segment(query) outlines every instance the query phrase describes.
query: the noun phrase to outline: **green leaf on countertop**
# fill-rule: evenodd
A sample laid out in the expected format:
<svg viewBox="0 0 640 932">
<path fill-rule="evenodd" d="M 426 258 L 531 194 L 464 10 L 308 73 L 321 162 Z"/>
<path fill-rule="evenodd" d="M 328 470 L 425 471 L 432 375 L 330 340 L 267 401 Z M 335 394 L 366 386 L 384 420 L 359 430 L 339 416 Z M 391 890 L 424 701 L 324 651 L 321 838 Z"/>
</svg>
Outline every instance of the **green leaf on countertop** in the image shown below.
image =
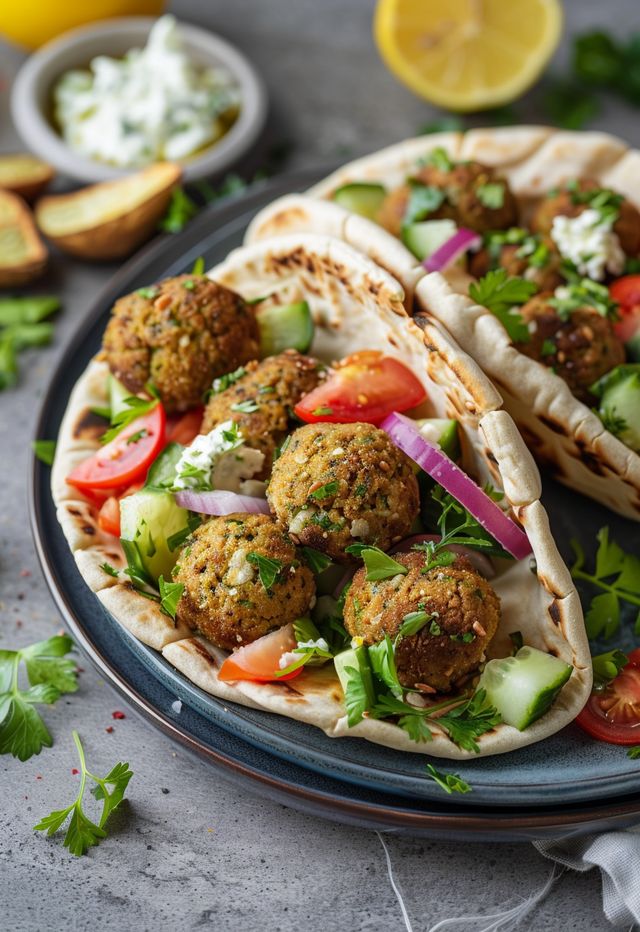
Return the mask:
<svg viewBox="0 0 640 932">
<path fill-rule="evenodd" d="M 0 298 L 0 327 L 9 327 L 23 325 L 37 324 L 44 320 L 60 309 L 61 305 L 60 301 L 57 297 L 49 296 L 27 296 L 11 298 Z"/>
</svg>

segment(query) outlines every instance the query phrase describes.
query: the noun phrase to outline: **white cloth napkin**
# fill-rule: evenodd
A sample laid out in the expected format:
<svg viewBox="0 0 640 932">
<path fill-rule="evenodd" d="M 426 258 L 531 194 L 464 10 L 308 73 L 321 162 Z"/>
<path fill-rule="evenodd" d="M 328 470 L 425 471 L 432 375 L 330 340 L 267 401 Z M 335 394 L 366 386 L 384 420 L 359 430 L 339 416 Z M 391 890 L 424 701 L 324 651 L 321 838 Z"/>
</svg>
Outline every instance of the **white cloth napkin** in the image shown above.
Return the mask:
<svg viewBox="0 0 640 932">
<path fill-rule="evenodd" d="M 640 921 L 640 826 L 628 831 L 613 831 L 595 835 L 562 838 L 549 841 L 535 841 L 533 846 L 544 856 L 571 869 L 583 872 L 599 867 L 602 875 L 603 909 L 608 920 L 616 927 L 628 929 Z"/>
</svg>

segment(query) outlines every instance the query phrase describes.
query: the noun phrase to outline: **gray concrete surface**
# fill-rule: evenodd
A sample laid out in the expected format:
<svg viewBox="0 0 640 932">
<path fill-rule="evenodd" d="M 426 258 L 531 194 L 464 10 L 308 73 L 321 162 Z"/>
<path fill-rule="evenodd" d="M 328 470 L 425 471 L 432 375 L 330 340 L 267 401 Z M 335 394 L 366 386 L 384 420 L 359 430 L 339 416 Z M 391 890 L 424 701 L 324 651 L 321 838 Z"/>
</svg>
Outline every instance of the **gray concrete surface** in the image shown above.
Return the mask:
<svg viewBox="0 0 640 932">
<path fill-rule="evenodd" d="M 398 903 L 388 880 L 383 850 L 375 834 L 318 820 L 249 795 L 214 776 L 206 766 L 185 755 L 126 708 L 126 719 L 113 722 L 111 712 L 123 703 L 83 659 L 80 691 L 44 713 L 55 738 L 54 748 L 25 763 L 2 757 L 3 828 L 0 838 L 0 929 L 15 932 L 92 930 L 168 932 L 175 929 L 262 930 L 266 932 L 397 930 L 404 928 Z M 183 0 L 172 7 L 186 19 L 214 28 L 248 52 L 266 77 L 275 106 L 274 131 L 296 142 L 291 164 L 308 165 L 378 147 L 412 134 L 433 115 L 429 108 L 398 85 L 379 62 L 370 37 L 371 0 L 242 0 L 238 2 Z M 0 395 L 0 447 L 3 468 L 0 489 L 0 647 L 16 647 L 54 633 L 61 625 L 39 570 L 27 522 L 26 487 L 27 446 L 50 371 L 80 320 L 89 301 L 114 269 L 56 260 L 41 290 L 59 293 L 65 302 L 52 348 L 24 357 L 19 388 Z M 514 904 L 543 884 L 550 866 L 528 845 L 464 845 L 389 836 L 391 858 L 415 932 L 426 932 L 437 920 Z M 57 837 L 50 840 L 31 831 L 39 817 L 72 797 L 76 779 L 71 727 L 80 730 L 92 765 L 101 770 L 119 759 L 129 760 L 135 773 L 125 805 L 112 826 L 110 837 L 83 859 L 72 859 Z M 546 900 L 521 925 L 534 932 L 610 929 L 601 912 L 599 877 L 565 873 Z M 606 23 L 621 34 L 640 26 L 640 15 L 634 0 L 610 4 L 574 0 L 566 6 L 569 30 Z M 640 144 L 638 114 L 612 101 L 597 124 Z M 0 63 L 6 81 L 0 92 L 0 149 L 10 149 L 14 142 L 8 119 L 6 82 L 19 58 L 2 47 Z M 539 120 L 540 89 L 518 107 L 522 120 Z M 566 44 L 556 61 L 566 60 Z"/>
</svg>

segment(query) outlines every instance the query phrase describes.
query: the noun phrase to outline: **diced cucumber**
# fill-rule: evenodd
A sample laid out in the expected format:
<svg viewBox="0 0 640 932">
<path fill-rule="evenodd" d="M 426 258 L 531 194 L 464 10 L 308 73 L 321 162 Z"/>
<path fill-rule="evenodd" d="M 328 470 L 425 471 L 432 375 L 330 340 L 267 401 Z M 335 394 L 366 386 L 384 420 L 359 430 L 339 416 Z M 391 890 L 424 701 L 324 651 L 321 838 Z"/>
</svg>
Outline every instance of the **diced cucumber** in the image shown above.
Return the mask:
<svg viewBox="0 0 640 932">
<path fill-rule="evenodd" d="M 422 419 L 416 421 L 420 432 L 426 439 L 433 443 L 437 443 L 446 455 L 455 460 L 460 456 L 460 445 L 458 431 L 458 421 L 454 419 L 444 419 L 434 418 L 432 419 Z"/>
<path fill-rule="evenodd" d="M 496 708 L 504 722 L 522 731 L 546 713 L 571 675 L 573 667 L 556 657 L 529 646 L 524 646 L 512 657 L 491 660 L 487 663 L 478 683 L 478 688 L 486 691 L 487 702 Z"/>
<path fill-rule="evenodd" d="M 409 250 L 421 261 L 427 258 L 456 233 L 457 229 L 455 221 L 448 219 L 430 220 L 406 225 L 402 231 L 402 240 Z"/>
<path fill-rule="evenodd" d="M 144 486 L 145 489 L 150 489 L 164 490 L 172 487 L 176 477 L 176 466 L 185 448 L 181 443 L 173 442 L 168 444 L 151 465 L 148 471 Z"/>
<path fill-rule="evenodd" d="M 135 494 L 122 498 L 120 502 L 121 524 L 121 535 L 123 546 L 128 553 L 134 551 L 133 547 L 126 547 L 124 541 L 136 546 L 139 563 L 147 576 L 155 585 L 162 574 L 167 581 L 171 578 L 171 572 L 177 560 L 177 551 L 172 553 L 166 540 L 185 528 L 188 524 L 189 512 L 177 505 L 174 497 L 171 493 L 152 489 L 143 489 Z"/>
<path fill-rule="evenodd" d="M 108 391 L 110 414 L 112 422 L 116 414 L 124 410 L 128 410 L 129 406 L 125 403 L 125 399 L 131 397 L 133 393 L 128 389 L 111 374 L 109 374 L 108 381 Z"/>
<path fill-rule="evenodd" d="M 631 449 L 640 452 L 640 363 L 628 363 L 615 368 L 605 375 L 590 389 L 600 397 L 598 413 L 615 431 L 617 437 Z"/>
<path fill-rule="evenodd" d="M 362 719 L 362 711 L 371 708 L 375 703 L 375 693 L 372 670 L 369 659 L 367 647 L 361 646 L 356 648 L 352 648 L 338 654 L 333 658 L 336 671 L 343 690 L 346 696 L 349 683 L 352 679 L 363 686 L 365 698 L 363 707 L 358 711 L 348 710 L 349 725 L 352 726 Z"/>
<path fill-rule="evenodd" d="M 309 306 L 306 301 L 281 306 L 275 305 L 256 311 L 256 317 L 260 333 L 261 354 L 263 358 L 280 353 L 287 349 L 295 349 L 301 352 L 306 352 L 312 344 L 314 333 L 314 324 Z"/>
<path fill-rule="evenodd" d="M 365 183 L 355 182 L 340 187 L 333 193 L 333 200 L 345 209 L 371 220 L 376 220 L 387 192 L 383 185 L 376 183 Z"/>
</svg>

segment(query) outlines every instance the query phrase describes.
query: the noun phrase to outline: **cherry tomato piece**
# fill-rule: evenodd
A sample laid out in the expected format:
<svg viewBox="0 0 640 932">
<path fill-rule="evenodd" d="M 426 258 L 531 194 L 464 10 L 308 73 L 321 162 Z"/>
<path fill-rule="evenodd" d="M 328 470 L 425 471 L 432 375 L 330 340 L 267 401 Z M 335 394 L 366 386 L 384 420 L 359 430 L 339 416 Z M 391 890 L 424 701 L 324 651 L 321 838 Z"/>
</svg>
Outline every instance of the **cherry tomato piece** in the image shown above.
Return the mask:
<svg viewBox="0 0 640 932">
<path fill-rule="evenodd" d="M 633 745 L 640 744 L 640 649 L 636 649 L 629 654 L 629 661 L 616 677 L 603 689 L 592 693 L 585 707 L 576 719 L 577 724 L 593 737 L 599 740 L 614 744 L 625 745 Z"/>
<path fill-rule="evenodd" d="M 280 659 L 295 648 L 297 643 L 292 625 L 288 624 L 233 652 L 223 663 L 218 673 L 218 678 L 225 682 L 243 680 L 259 682 L 290 680 L 302 672 L 302 667 L 283 676 L 278 676 Z"/>
<path fill-rule="evenodd" d="M 363 351 L 350 356 L 335 366 L 333 371 L 326 380 L 301 399 L 294 409 L 297 416 L 306 422 L 326 422 L 341 423 L 358 422 L 379 423 L 393 411 L 404 411 L 417 406 L 426 398 L 426 392 L 422 384 L 409 368 L 393 357 L 387 356 L 377 351 Z"/>
<path fill-rule="evenodd" d="M 90 490 L 116 489 L 127 486 L 139 479 L 143 479 L 148 468 L 165 444 L 165 412 L 161 404 L 157 404 L 151 411 L 135 420 L 120 432 L 115 438 L 78 465 L 67 478 L 67 482 L 83 491 Z"/>
</svg>

